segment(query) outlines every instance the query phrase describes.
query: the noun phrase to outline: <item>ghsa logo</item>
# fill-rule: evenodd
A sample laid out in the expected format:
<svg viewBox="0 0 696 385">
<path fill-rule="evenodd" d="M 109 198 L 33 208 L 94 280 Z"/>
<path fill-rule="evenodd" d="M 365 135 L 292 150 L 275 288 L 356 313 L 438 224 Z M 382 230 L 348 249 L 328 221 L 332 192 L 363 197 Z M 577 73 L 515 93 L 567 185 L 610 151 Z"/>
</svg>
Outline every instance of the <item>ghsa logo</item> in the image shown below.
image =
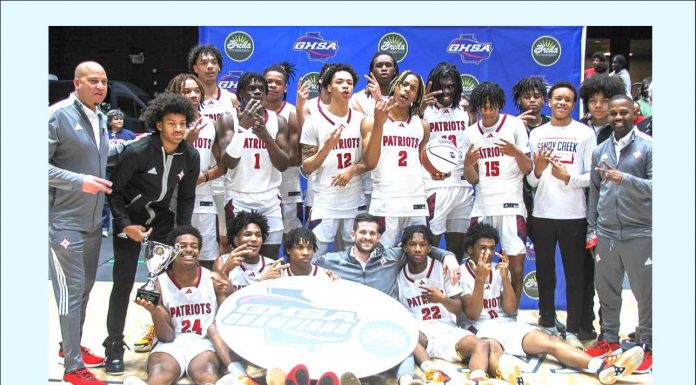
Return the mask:
<svg viewBox="0 0 696 385">
<path fill-rule="evenodd" d="M 408 52 L 408 43 L 406 39 L 401 35 L 394 32 L 390 32 L 381 37 L 378 43 L 378 51 L 386 52 L 390 54 L 394 57 L 397 62 L 401 62 L 406 56 Z"/>
<path fill-rule="evenodd" d="M 535 40 L 531 47 L 531 53 L 533 58 L 536 63 L 542 66 L 550 66 L 556 63 L 561 58 L 561 45 L 556 39 L 550 36 L 542 36 Z"/>
<path fill-rule="evenodd" d="M 307 87 L 309 90 L 309 100 L 319 96 L 319 72 L 309 72 L 300 78 L 299 83 L 302 84 L 307 83 Z"/>
<path fill-rule="evenodd" d="M 319 61 L 324 62 L 328 59 L 336 55 L 338 48 L 338 41 L 327 41 L 322 38 L 319 32 L 308 32 L 303 36 L 298 37 L 293 46 L 293 50 L 306 52 L 308 60 L 313 61 Z"/>
<path fill-rule="evenodd" d="M 474 34 L 461 34 L 458 38 L 453 39 L 447 47 L 447 53 L 459 54 L 462 62 L 465 63 L 470 63 L 479 64 L 483 61 L 489 59 L 494 47 L 491 42 L 480 42 L 476 39 Z"/>
<path fill-rule="evenodd" d="M 479 80 L 474 76 L 470 74 L 462 74 L 460 75 L 462 86 L 462 94 L 469 97 L 474 88 L 480 84 Z"/>
<path fill-rule="evenodd" d="M 220 78 L 218 85 L 221 88 L 233 93 L 236 93 L 238 82 L 243 72 L 244 71 L 228 71 L 228 73 Z"/>
<path fill-rule="evenodd" d="M 236 31 L 228 35 L 224 42 L 226 55 L 234 61 L 239 62 L 245 61 L 251 57 L 254 51 L 254 42 L 250 35 L 242 31 Z"/>
</svg>

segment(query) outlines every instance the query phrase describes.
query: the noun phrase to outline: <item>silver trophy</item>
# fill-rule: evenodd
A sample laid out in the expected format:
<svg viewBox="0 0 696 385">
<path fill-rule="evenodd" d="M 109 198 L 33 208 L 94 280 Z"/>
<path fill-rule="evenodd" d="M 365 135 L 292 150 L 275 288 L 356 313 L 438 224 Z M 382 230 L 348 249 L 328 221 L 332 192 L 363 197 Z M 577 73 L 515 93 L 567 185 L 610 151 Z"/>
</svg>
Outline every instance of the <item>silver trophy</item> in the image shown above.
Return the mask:
<svg viewBox="0 0 696 385">
<path fill-rule="evenodd" d="M 165 244 L 153 241 L 149 241 L 146 236 L 142 241 L 140 254 L 146 265 L 149 271 L 147 281 L 142 287 L 137 290 L 137 297 L 150 302 L 156 305 L 159 303 L 160 293 L 156 291 L 155 280 L 158 275 L 162 273 L 177 256 L 181 247 L 177 242 L 173 247 Z"/>
</svg>

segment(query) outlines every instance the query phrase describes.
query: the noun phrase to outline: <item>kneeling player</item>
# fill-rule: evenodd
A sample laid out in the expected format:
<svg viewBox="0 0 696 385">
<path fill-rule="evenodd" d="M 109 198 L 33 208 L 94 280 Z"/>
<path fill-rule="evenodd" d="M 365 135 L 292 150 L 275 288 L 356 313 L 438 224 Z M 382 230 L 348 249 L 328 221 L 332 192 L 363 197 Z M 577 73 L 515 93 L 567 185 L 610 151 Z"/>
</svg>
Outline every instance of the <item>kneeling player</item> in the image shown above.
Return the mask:
<svg viewBox="0 0 696 385">
<path fill-rule="evenodd" d="M 558 337 L 549 335 L 532 325 L 516 321 L 513 317 L 517 312 L 517 299 L 511 283 L 507 255 L 499 255 L 502 262 L 495 264 L 492 260 L 499 237 L 495 228 L 487 224 L 477 223 L 470 227 L 465 237 L 465 248 L 470 257 L 464 263 L 461 281 L 463 292 L 461 299 L 465 314 L 471 321 L 470 330 L 476 333 L 477 337 L 490 340 L 491 355 L 489 373 L 493 374 L 499 369 L 506 380 L 520 385 L 524 383 L 518 370 L 512 370 L 511 360 L 502 353 L 518 356 L 549 354 L 553 356 L 565 366 L 584 370 L 596 374 L 602 384 L 613 384 L 620 378 L 630 375 L 642 361 L 643 351 L 639 346 L 630 349 L 618 356 L 609 358 L 594 358 L 565 342 Z"/>
<path fill-rule="evenodd" d="M 201 268 L 198 260 L 202 239 L 200 232 L 192 226 L 178 226 L 171 231 L 167 239 L 169 244 L 179 243 L 181 249 L 171 267 L 157 278 L 156 285 L 162 297 L 158 305 L 137 297 L 135 302 L 150 312 L 157 337 L 159 341 L 153 348 L 147 363 L 147 384 L 173 384 L 185 373 L 197 384 L 212 384 L 218 380 L 218 367 L 220 363 L 214 346 L 225 346 L 216 332 L 210 333 L 214 326 L 214 318 L 217 308 L 216 294 L 211 276 L 218 274 Z M 124 384 L 138 385 L 146 383 L 135 377 L 125 379 Z"/>
<path fill-rule="evenodd" d="M 288 232 L 283 244 L 283 247 L 287 263 L 281 270 L 281 277 L 298 276 L 315 276 L 325 278 L 336 279 L 339 277 L 330 271 L 311 263 L 312 259 L 318 248 L 316 236 L 311 230 L 304 228 L 295 228 Z"/>
<path fill-rule="evenodd" d="M 399 300 L 412 314 L 418 321 L 420 333 L 419 346 L 414 353 L 416 360 L 426 375 L 426 381 L 442 382 L 443 372 L 435 368 L 430 360 L 431 356 L 454 362 L 459 362 L 470 357 L 469 364 L 472 382 L 464 382 L 468 384 L 482 383 L 487 377 L 486 373 L 489 365 L 489 343 L 474 336 L 470 331 L 457 327 L 454 316 L 462 311 L 461 288 L 458 284 L 454 286 L 445 276 L 441 262 L 429 257 L 433 242 L 434 236 L 429 228 L 423 225 L 414 225 L 404 229 L 401 245 L 408 258 L 408 264 L 402 268 L 398 277 L 399 291 Z"/>
</svg>

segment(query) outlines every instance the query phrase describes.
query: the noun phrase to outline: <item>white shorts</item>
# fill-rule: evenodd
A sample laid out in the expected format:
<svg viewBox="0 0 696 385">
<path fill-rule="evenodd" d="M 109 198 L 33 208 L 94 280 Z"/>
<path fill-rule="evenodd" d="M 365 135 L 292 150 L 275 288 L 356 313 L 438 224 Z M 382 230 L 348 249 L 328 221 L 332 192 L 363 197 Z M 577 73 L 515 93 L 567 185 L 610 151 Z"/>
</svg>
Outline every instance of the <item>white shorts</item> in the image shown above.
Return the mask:
<svg viewBox="0 0 696 385">
<path fill-rule="evenodd" d="M 354 218 L 329 219 L 321 219 L 309 222 L 308 227 L 315 235 L 318 242 L 327 243 L 331 243 L 335 241 L 336 236 L 340 229 L 341 238 L 342 238 L 344 242 L 353 242 L 351 235 L 353 228 Z"/>
<path fill-rule="evenodd" d="M 430 356 L 453 362 L 460 362 L 461 358 L 456 351 L 456 343 L 465 337 L 474 335 L 470 331 L 451 325 L 440 322 L 420 322 L 419 327 L 420 331 L 426 336 L 427 342 L 426 351 Z"/>
<path fill-rule="evenodd" d="M 226 237 L 226 233 L 225 208 L 225 198 L 224 193 L 221 194 L 213 195 L 213 199 L 215 203 L 217 212 L 218 230 L 219 234 Z"/>
<path fill-rule="evenodd" d="M 287 233 L 292 229 L 302 227 L 303 206 L 301 202 L 297 203 L 281 203 L 283 218 L 283 224 L 284 228 L 282 232 Z"/>
<path fill-rule="evenodd" d="M 426 190 L 426 194 L 429 213 L 429 226 L 434 235 L 439 235 L 448 232 L 466 233 L 470 223 L 470 216 L 474 200 L 473 189 L 469 187 L 459 186 L 452 186 L 448 187 L 440 187 Z"/>
<path fill-rule="evenodd" d="M 401 240 L 401 236 L 404 228 L 414 225 L 426 225 L 426 217 L 378 217 L 378 221 L 380 226 L 380 231 L 382 231 L 380 242 L 384 247 L 395 247 Z"/>
<path fill-rule="evenodd" d="M 182 334 L 169 343 L 157 342 L 150 353 L 166 353 L 173 357 L 179 364 L 181 376 L 188 374 L 188 366 L 193 359 L 200 354 L 206 351 L 216 352 L 212 343 L 208 338 L 202 338 L 199 336 L 189 336 L 186 334 Z"/>
<path fill-rule="evenodd" d="M 233 200 L 228 201 L 225 207 L 225 211 L 226 221 L 231 221 L 236 213 L 243 211 L 257 210 L 267 218 L 269 229 L 269 234 L 268 238 L 264 240 L 265 244 L 282 244 L 283 226 L 283 220 L 280 202 L 278 198 L 277 205 L 269 206 L 264 209 L 259 209 L 251 208 L 237 201 Z"/>
<path fill-rule="evenodd" d="M 191 220 L 191 225 L 199 230 L 202 236 L 203 244 L 199 256 L 199 260 L 215 260 L 219 255 L 219 249 L 217 229 L 217 215 L 208 213 L 193 213 Z"/>
<path fill-rule="evenodd" d="M 534 330 L 538 330 L 535 326 L 521 322 L 512 321 L 508 322 L 487 322 L 477 330 L 476 336 L 481 339 L 486 338 L 493 339 L 499 342 L 507 354 L 523 357 L 527 355 L 524 351 L 522 345 L 522 341 L 527 334 Z"/>
<path fill-rule="evenodd" d="M 513 255 L 526 254 L 526 219 L 520 215 L 504 215 L 500 216 L 491 216 L 471 217 L 471 225 L 479 222 L 488 224 L 496 228 L 499 234 L 502 249 L 506 251 L 508 255 Z"/>
</svg>

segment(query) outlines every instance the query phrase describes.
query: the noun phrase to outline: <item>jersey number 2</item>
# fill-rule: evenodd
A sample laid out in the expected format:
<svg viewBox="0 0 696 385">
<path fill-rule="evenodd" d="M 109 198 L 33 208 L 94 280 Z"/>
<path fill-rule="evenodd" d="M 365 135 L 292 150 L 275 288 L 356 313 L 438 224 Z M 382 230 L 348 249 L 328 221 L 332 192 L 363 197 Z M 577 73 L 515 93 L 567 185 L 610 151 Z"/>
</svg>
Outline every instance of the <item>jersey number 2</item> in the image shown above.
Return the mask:
<svg viewBox="0 0 696 385">
<path fill-rule="evenodd" d="M 401 167 L 406 167 L 407 165 L 407 152 L 405 151 L 399 151 L 398 155 L 399 157 L 398 162 L 398 166 Z"/>
<path fill-rule="evenodd" d="M 200 323 L 200 319 L 195 319 L 193 323 L 193 325 L 191 325 L 191 321 L 187 319 L 183 320 L 182 321 L 182 328 L 181 332 L 184 333 L 188 333 L 190 332 L 195 333 L 201 335 L 202 333 L 201 325 Z"/>
</svg>

